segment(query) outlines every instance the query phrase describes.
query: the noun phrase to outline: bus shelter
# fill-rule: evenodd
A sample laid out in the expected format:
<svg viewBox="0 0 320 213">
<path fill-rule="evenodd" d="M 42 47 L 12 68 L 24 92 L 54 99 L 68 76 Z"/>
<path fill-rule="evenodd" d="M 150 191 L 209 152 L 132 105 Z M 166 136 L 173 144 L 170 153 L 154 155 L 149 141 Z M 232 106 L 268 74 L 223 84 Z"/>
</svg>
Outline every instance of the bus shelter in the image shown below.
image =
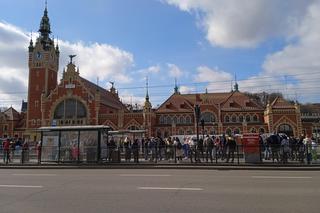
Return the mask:
<svg viewBox="0 0 320 213">
<path fill-rule="evenodd" d="M 119 162 L 123 156 L 124 152 L 125 152 L 125 148 L 124 144 L 127 137 L 127 142 L 130 141 L 127 145 L 130 151 L 130 148 L 134 140 L 138 139 L 139 148 L 139 152 L 143 152 L 144 144 L 143 145 L 142 140 L 145 136 L 146 132 L 146 130 L 118 130 L 116 131 L 109 131 L 108 134 L 109 140 L 106 141 L 114 140 L 115 146 L 116 146 L 114 152 L 115 156 L 115 158 L 119 160 L 112 160 L 115 162 Z M 109 156 L 108 151 L 108 147 L 105 145 L 103 145 L 102 150 L 103 156 L 107 155 L 106 159 L 113 156 Z"/>
<path fill-rule="evenodd" d="M 40 162 L 55 162 L 59 163 L 86 162 L 99 162 L 101 159 L 101 148 L 103 144 L 107 144 L 108 138 L 108 132 L 111 128 L 108 126 L 99 125 L 95 126 L 66 126 L 46 127 L 42 127 L 38 129 L 41 134 L 41 140 L 39 143 L 39 152 L 38 157 Z"/>
</svg>

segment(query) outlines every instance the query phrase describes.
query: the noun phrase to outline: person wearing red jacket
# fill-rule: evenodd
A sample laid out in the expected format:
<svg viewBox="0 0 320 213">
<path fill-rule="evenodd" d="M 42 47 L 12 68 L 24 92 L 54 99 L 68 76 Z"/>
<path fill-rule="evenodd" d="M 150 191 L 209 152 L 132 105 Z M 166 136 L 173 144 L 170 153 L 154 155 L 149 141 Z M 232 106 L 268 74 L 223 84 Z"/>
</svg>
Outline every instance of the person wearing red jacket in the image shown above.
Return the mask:
<svg viewBox="0 0 320 213">
<path fill-rule="evenodd" d="M 3 156 L 4 163 L 8 164 L 10 157 L 10 143 L 9 139 L 8 139 L 4 141 L 3 144 L 3 153 L 4 151 Z"/>
</svg>

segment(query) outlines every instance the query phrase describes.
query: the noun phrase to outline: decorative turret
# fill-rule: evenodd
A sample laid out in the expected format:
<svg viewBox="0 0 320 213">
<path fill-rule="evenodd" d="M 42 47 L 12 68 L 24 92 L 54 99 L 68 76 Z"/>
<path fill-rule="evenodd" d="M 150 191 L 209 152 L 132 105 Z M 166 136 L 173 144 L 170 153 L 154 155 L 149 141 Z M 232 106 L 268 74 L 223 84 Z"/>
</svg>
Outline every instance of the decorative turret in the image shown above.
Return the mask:
<svg viewBox="0 0 320 213">
<path fill-rule="evenodd" d="M 239 92 L 239 86 L 237 82 L 236 73 L 235 75 L 235 81 L 234 90 L 235 92 Z"/>
<path fill-rule="evenodd" d="M 146 78 L 146 94 L 144 106 L 144 111 L 146 112 L 150 112 L 152 107 L 152 106 L 149 100 L 148 87 L 148 78 Z"/>
<path fill-rule="evenodd" d="M 57 39 L 57 44 L 55 50 L 56 48 L 56 54 L 59 55 L 60 53 L 59 46 L 58 42 L 60 41 Z"/>
<path fill-rule="evenodd" d="M 237 81 L 234 86 L 234 90 L 235 92 L 239 92 L 239 87 Z"/>
<path fill-rule="evenodd" d="M 32 37 L 31 35 L 31 37 L 28 49 L 29 49 L 29 52 L 33 52 L 34 48 Z"/>
</svg>

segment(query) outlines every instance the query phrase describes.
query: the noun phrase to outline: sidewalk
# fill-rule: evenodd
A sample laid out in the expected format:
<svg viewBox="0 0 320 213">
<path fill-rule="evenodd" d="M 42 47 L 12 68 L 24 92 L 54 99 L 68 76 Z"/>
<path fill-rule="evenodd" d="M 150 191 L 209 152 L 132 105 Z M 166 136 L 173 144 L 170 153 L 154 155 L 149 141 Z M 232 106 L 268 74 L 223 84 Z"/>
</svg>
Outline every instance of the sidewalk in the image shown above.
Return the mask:
<svg viewBox="0 0 320 213">
<path fill-rule="evenodd" d="M 217 164 L 205 163 L 183 163 L 179 164 L 169 163 L 156 163 L 158 164 L 150 163 L 141 163 L 137 164 L 133 163 L 117 163 L 83 164 L 67 164 L 45 163 L 40 164 L 42 165 L 34 164 L 15 164 L 4 165 L 6 164 L 0 164 L 0 169 L 189 169 L 212 170 L 265 170 L 302 171 L 320 171 L 320 165 L 313 165 L 285 164 L 286 165 L 280 164 L 243 164 L 221 163 Z"/>
</svg>

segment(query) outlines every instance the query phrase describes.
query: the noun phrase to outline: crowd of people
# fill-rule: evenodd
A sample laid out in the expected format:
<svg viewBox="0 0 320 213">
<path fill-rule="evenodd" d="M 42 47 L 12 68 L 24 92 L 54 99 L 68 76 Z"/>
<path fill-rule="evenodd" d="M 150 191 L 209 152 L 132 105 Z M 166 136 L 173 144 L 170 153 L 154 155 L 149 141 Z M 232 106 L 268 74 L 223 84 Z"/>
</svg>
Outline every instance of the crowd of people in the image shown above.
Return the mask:
<svg viewBox="0 0 320 213">
<path fill-rule="evenodd" d="M 137 139 L 132 140 L 128 137 L 126 137 L 117 141 L 113 138 L 110 139 L 106 147 L 108 150 L 106 158 L 110 162 L 114 161 L 113 154 L 117 151 L 118 155 L 124 154 L 125 162 L 130 162 L 132 156 L 134 162 L 138 163 L 140 158 L 142 158 L 146 161 L 155 162 L 166 160 L 169 162 L 176 162 L 178 163 L 189 159 L 192 162 L 212 162 L 218 158 L 225 160 L 228 162 L 234 162 L 236 149 L 237 149 L 237 144 L 234 137 L 228 137 L 224 135 L 220 136 L 211 136 L 207 135 L 203 138 L 200 138 L 198 143 L 196 138 L 191 136 L 180 139 L 179 137 L 169 137 L 164 139 L 160 137 L 156 137 Z M 117 157 L 118 160 L 121 157 Z"/>
<path fill-rule="evenodd" d="M 8 162 L 13 162 L 13 161 L 17 155 L 18 157 L 18 159 L 23 163 L 27 161 L 29 161 L 30 146 L 28 141 L 25 141 L 20 138 L 6 138 L 1 140 L 0 149 L 0 153 L 2 154 L 3 162 L 6 164 L 10 163 Z"/>
<path fill-rule="evenodd" d="M 298 161 L 302 163 L 306 161 L 309 165 L 313 161 L 317 161 L 317 151 L 318 145 L 313 137 L 303 136 L 296 138 L 291 136 L 289 137 L 283 134 L 272 134 L 266 137 L 260 136 L 260 142 L 262 150 L 261 151 L 263 155 L 262 158 L 265 160 L 272 160 L 272 162 L 287 163 L 289 160 L 294 161 Z"/>
<path fill-rule="evenodd" d="M 244 152 L 244 146 L 241 141 L 240 137 L 235 137 L 224 135 L 207 135 L 199 138 L 199 140 L 194 136 L 176 136 L 164 138 L 159 137 L 141 138 L 134 138 L 126 137 L 118 138 L 110 137 L 101 147 L 101 157 L 109 162 L 121 162 L 122 158 L 126 162 L 131 162 L 138 163 L 142 160 L 152 162 L 158 162 L 163 161 L 180 163 L 181 162 L 218 162 L 234 163 L 235 159 L 243 158 Z M 318 157 L 317 149 L 318 145 L 313 138 L 300 136 L 299 138 L 289 137 L 283 134 L 261 134 L 259 137 L 259 149 L 261 162 L 287 163 L 293 161 L 303 163 L 307 162 L 309 164 L 316 161 Z M 0 141 L 0 154 L 2 154 L 3 162 L 7 164 L 18 158 L 23 163 L 29 161 L 30 150 L 34 149 L 39 162 L 40 161 L 41 143 L 32 144 L 19 138 L 20 139 L 4 139 Z M 79 157 L 79 149 L 76 143 L 72 143 L 70 150 L 70 159 L 76 161 Z M 96 153 L 91 160 L 96 162 L 97 150 L 94 147 L 86 152 L 92 150 Z M 90 155 L 87 153 L 87 161 Z"/>
</svg>

